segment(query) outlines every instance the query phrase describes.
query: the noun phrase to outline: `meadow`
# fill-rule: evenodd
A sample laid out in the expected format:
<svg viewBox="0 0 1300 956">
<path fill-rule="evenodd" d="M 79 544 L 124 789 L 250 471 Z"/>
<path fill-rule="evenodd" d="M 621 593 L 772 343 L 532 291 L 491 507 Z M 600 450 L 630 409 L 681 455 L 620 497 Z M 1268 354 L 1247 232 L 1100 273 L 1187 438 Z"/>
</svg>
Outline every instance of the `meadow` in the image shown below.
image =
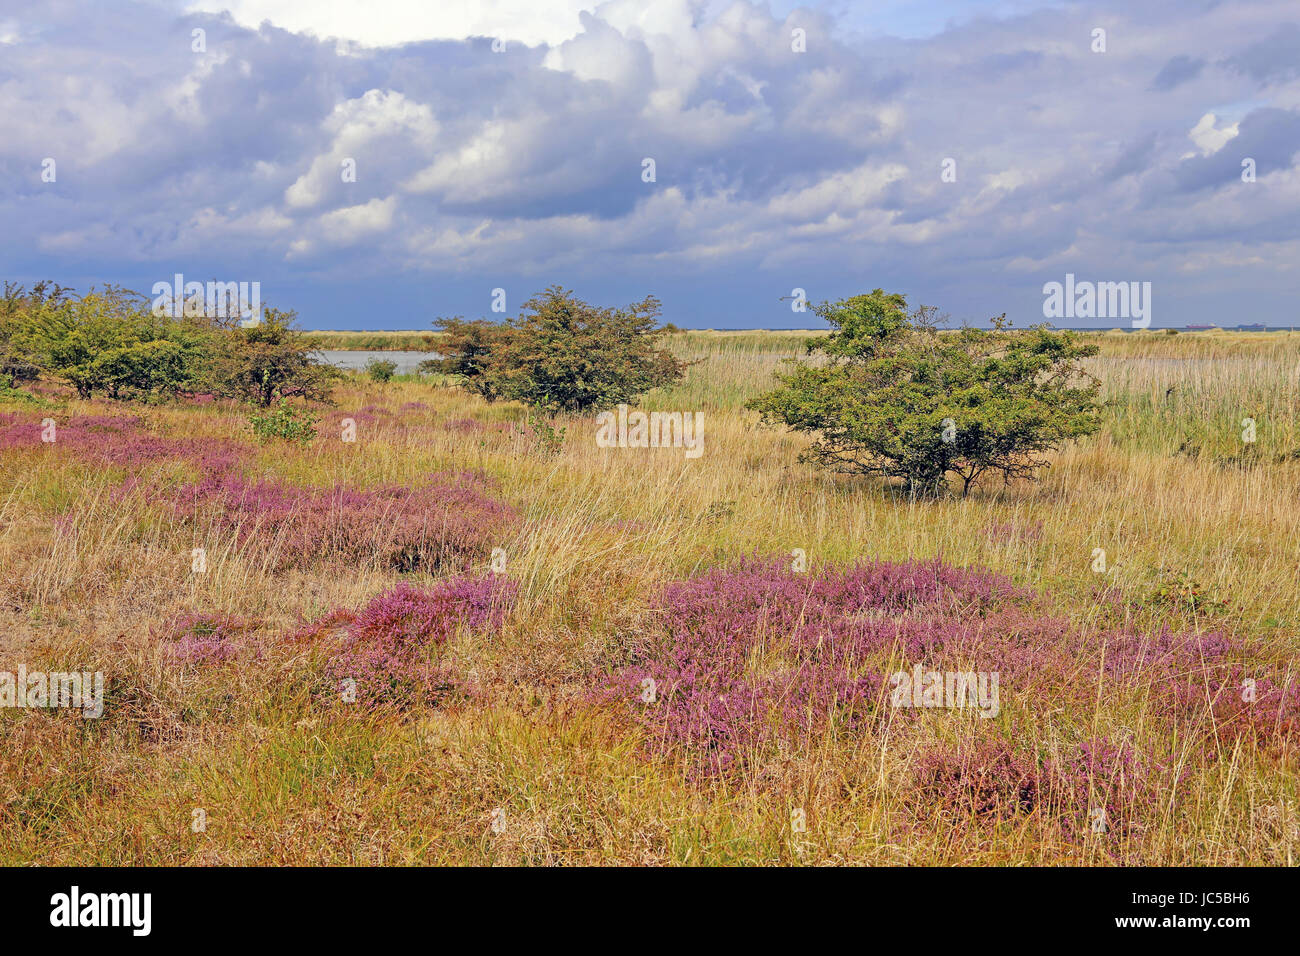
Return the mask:
<svg viewBox="0 0 1300 956">
<path fill-rule="evenodd" d="M 255 441 L 243 407 L 229 402 L 137 404 L 84 400 L 49 383 L 0 395 L 0 670 L 101 670 L 108 681 L 104 716 L 0 708 L 0 864 L 651 864 L 1292 865 L 1300 846 L 1300 670 L 1295 663 L 1300 630 L 1300 333 L 1097 334 L 1102 353 L 1088 361 L 1106 402 L 1102 432 L 1058 451 L 1039 482 L 987 482 L 966 498 L 914 501 L 878 482 L 820 473 L 797 460 L 806 438 L 762 425 L 742 404 L 769 387 L 782 359 L 801 353 L 800 332 L 694 332 L 671 336 L 673 350 L 694 362 L 680 383 L 645 395 L 641 409 L 704 412 L 704 455 L 692 461 L 678 448 L 597 448 L 590 416 L 538 421 L 516 404 L 488 404 L 433 377 L 344 378 L 309 444 Z M 999 710 L 891 707 L 889 675 L 921 665 L 999 674 Z M 320 347 L 349 347 L 351 333 L 327 333 Z M 382 340 L 359 334 L 354 348 L 383 348 Z M 45 418 L 57 423 L 56 441 L 41 441 Z"/>
</svg>

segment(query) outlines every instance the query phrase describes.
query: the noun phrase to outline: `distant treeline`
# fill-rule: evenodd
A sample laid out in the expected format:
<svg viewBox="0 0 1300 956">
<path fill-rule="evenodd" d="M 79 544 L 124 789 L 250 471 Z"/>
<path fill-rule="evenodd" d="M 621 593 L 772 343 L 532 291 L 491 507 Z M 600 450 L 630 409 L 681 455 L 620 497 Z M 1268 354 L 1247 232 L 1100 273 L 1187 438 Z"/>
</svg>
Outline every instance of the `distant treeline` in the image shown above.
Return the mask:
<svg viewBox="0 0 1300 956">
<path fill-rule="evenodd" d="M 416 330 L 397 330 L 351 331 L 304 331 L 304 338 L 314 348 L 324 350 L 367 351 L 430 351 L 429 340 L 436 337 L 436 333 Z"/>
</svg>

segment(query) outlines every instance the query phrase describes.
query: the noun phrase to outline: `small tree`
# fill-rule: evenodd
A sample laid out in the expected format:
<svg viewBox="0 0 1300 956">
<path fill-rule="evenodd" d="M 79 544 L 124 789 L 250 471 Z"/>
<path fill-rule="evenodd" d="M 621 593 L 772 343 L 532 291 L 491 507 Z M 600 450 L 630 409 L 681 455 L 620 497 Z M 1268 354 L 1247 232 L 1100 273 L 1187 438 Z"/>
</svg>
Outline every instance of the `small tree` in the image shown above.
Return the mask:
<svg viewBox="0 0 1300 956">
<path fill-rule="evenodd" d="M 74 387 L 83 399 L 102 392 L 115 399 L 144 397 L 158 393 L 173 394 L 189 386 L 200 364 L 197 342 L 175 320 L 150 314 L 143 297 L 118 287 L 111 286 L 74 298 L 53 296 L 34 302 L 16 319 L 11 341 L 18 355 Z"/>
<path fill-rule="evenodd" d="M 647 390 L 679 380 L 686 366 L 658 344 L 665 330 L 655 327 L 661 304 L 653 296 L 621 309 L 595 307 L 574 297 L 572 292 L 554 285 L 526 302 L 521 316 L 499 325 L 480 320 L 444 319 L 435 324 L 444 334 L 429 343 L 445 357 L 423 363 L 422 368 L 459 377 L 463 386 L 491 401 L 499 399 L 514 400 L 551 412 L 600 410 L 630 401 Z"/>
<path fill-rule="evenodd" d="M 30 291 L 20 284 L 6 281 L 0 301 L 0 380 L 15 384 L 33 381 L 39 377 L 40 368 L 21 342 L 20 335 L 33 312 L 57 305 L 68 298 L 72 290 L 46 279 L 34 284 Z"/>
<path fill-rule="evenodd" d="M 899 478 L 912 494 L 938 494 L 951 472 L 963 481 L 963 497 L 985 472 L 1001 473 L 1005 480 L 1031 476 L 1048 462 L 1041 456 L 1065 440 L 1094 433 L 1100 427 L 1096 380 L 1083 372 L 1078 360 L 1097 353 L 1097 346 L 1081 343 L 1076 335 L 1041 326 L 1022 331 L 1010 331 L 1003 316 L 995 319 L 993 331 L 968 329 L 944 333 L 935 328 L 933 310 L 923 307 L 909 314 L 904 296 L 877 291 L 813 308 L 832 328 L 831 335 L 807 340 L 807 352 L 824 355 L 825 361 L 814 365 L 793 359 L 790 372 L 778 375 L 781 387 L 748 403 L 768 421 L 818 436 L 802 460 L 836 471 Z"/>
<path fill-rule="evenodd" d="M 215 342 L 210 359 L 211 386 L 217 394 L 244 399 L 266 408 L 282 397 L 296 396 L 311 399 L 327 399 L 330 386 L 340 373 L 322 361 L 295 323 L 297 313 L 266 307 L 260 321 L 250 326 L 236 325 L 223 328 Z"/>
<path fill-rule="evenodd" d="M 443 357 L 422 361 L 418 367 L 424 372 L 445 374 L 457 379 L 462 387 L 479 395 L 489 402 L 498 398 L 489 358 L 493 343 L 500 340 L 504 327 L 484 320 L 465 320 L 460 317 L 439 319 L 435 324 L 440 333 L 426 338 L 427 347 L 438 352 Z"/>
</svg>

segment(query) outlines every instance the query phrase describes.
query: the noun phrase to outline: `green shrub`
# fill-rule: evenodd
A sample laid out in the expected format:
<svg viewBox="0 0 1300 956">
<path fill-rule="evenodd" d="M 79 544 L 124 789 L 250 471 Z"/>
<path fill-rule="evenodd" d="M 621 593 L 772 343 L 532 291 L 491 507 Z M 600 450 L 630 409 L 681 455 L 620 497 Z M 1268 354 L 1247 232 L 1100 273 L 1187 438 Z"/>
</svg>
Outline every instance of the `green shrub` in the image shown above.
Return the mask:
<svg viewBox="0 0 1300 956">
<path fill-rule="evenodd" d="M 528 415 L 524 432 L 531 437 L 535 451 L 544 456 L 552 456 L 561 453 L 567 434 L 567 426 L 556 429 L 539 409 L 531 409 Z"/>
<path fill-rule="evenodd" d="M 29 320 L 31 313 L 48 305 L 52 307 L 68 298 L 72 291 L 53 282 L 43 280 L 34 284 L 30 291 L 21 285 L 6 280 L 0 299 L 0 377 L 8 381 L 8 388 L 36 380 L 40 373 L 40 368 L 16 339 L 18 334 Z"/>
<path fill-rule="evenodd" d="M 1233 610 L 1230 602 L 1218 596 L 1209 588 L 1200 583 L 1187 571 L 1162 568 L 1157 571 L 1147 603 L 1160 607 L 1201 615 L 1224 614 Z"/>
<path fill-rule="evenodd" d="M 246 400 L 265 407 L 288 396 L 324 401 L 328 396 L 330 387 L 339 375 L 338 370 L 323 362 L 318 353 L 296 326 L 297 313 L 267 307 L 259 323 L 249 326 L 223 327 L 208 357 L 210 387 L 215 394 Z"/>
<path fill-rule="evenodd" d="M 200 342 L 185 322 L 156 316 L 145 307 L 147 300 L 126 290 L 111 286 L 73 298 L 47 298 L 24 310 L 15 320 L 9 343 L 17 356 L 74 387 L 83 399 L 102 392 L 112 398 L 138 398 L 193 389 L 202 366 Z"/>
<path fill-rule="evenodd" d="M 372 381 L 380 383 L 385 383 L 391 380 L 397 369 L 397 362 L 373 358 L 366 363 L 365 371 Z"/>
<path fill-rule="evenodd" d="M 315 437 L 317 418 L 309 410 L 296 408 L 281 398 L 277 406 L 264 412 L 253 411 L 248 418 L 256 437 L 262 440 L 278 439 L 306 444 Z"/>
<path fill-rule="evenodd" d="M 661 304 L 653 296 L 622 309 L 596 307 L 578 299 L 557 285 L 525 302 L 521 316 L 498 325 L 484 320 L 444 319 L 434 324 L 443 334 L 429 341 L 444 357 L 421 363 L 422 369 L 455 376 L 464 387 L 490 400 L 515 400 L 547 412 L 603 410 L 634 399 L 645 391 L 679 380 L 686 366 L 658 345 L 665 330 L 655 327 Z"/>
<path fill-rule="evenodd" d="M 30 291 L 8 282 L 0 296 L 0 373 L 13 383 L 33 380 L 42 372 L 75 388 L 83 399 L 103 393 L 111 398 L 157 400 L 183 393 L 205 393 L 251 401 L 264 407 L 285 396 L 324 400 L 339 371 L 324 363 L 295 324 L 296 313 L 267 307 L 260 321 L 247 327 L 232 318 L 187 314 L 179 317 L 152 312 L 148 298 L 113 285 L 78 296 L 53 283 L 39 282 Z"/>
<path fill-rule="evenodd" d="M 779 423 L 818 436 L 802 459 L 836 471 L 899 478 L 912 494 L 934 495 L 945 486 L 949 472 L 963 479 L 963 495 L 987 472 L 1001 473 L 1005 478 L 1030 477 L 1047 462 L 1040 455 L 1069 438 L 1091 434 L 1099 429 L 1098 382 L 1080 370 L 1079 360 L 1098 351 L 1072 333 L 1051 331 L 1044 326 L 1012 332 L 1000 316 L 991 331 L 968 329 L 941 333 L 935 326 L 933 309 L 922 307 L 909 314 L 904 296 L 876 291 L 812 309 L 833 327 L 831 335 L 807 340 L 808 353 L 820 353 L 826 361 L 815 365 L 792 359 L 790 372 L 778 375 L 781 387 L 748 403 L 769 423 Z"/>
</svg>

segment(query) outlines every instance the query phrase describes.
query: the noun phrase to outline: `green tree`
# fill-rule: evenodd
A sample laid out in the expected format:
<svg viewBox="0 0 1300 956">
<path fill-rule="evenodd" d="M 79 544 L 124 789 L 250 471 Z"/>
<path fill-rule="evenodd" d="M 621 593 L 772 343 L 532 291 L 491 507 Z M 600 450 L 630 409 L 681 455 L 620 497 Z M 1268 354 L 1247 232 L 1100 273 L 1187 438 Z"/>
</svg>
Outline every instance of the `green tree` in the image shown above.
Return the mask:
<svg viewBox="0 0 1300 956">
<path fill-rule="evenodd" d="M 103 392 L 111 398 L 134 398 L 157 394 L 173 394 L 192 385 L 200 364 L 198 340 L 173 319 L 153 315 L 146 306 L 148 300 L 137 294 L 111 285 L 100 291 L 93 290 L 80 297 L 49 296 L 28 306 L 17 319 L 10 341 L 20 357 L 74 387 L 83 399 Z"/>
<path fill-rule="evenodd" d="M 12 384 L 33 381 L 39 377 L 40 369 L 16 338 L 33 310 L 40 310 L 48 303 L 52 306 L 68 298 L 72 290 L 47 280 L 43 280 L 34 284 L 30 291 L 18 283 L 6 281 L 0 300 L 0 379 Z"/>
<path fill-rule="evenodd" d="M 493 343 L 499 341 L 504 331 L 504 327 L 486 320 L 466 320 L 461 317 L 439 319 L 435 324 L 439 333 L 426 337 L 426 345 L 430 350 L 438 352 L 441 357 L 420 362 L 420 371 L 443 374 L 456 378 L 464 389 L 478 394 L 487 401 L 494 401 L 499 397 L 495 389 L 495 379 L 490 364 L 490 354 Z"/>
<path fill-rule="evenodd" d="M 966 328 L 949 332 L 936 329 L 933 309 L 922 307 L 909 313 L 904 296 L 877 291 L 816 307 L 812 310 L 832 326 L 829 336 L 808 339 L 807 353 L 820 355 L 820 362 L 792 361 L 788 372 L 778 374 L 780 387 L 748 403 L 769 423 L 780 423 L 817 437 L 802 459 L 834 471 L 901 479 L 906 490 L 919 495 L 935 495 L 945 486 L 950 472 L 960 477 L 964 496 L 985 473 L 999 473 L 1006 479 L 1032 476 L 1048 462 L 1042 455 L 1067 439 L 1090 435 L 1099 429 L 1098 382 L 1082 370 L 1080 360 L 1097 352 L 1097 346 L 1082 343 L 1075 334 L 1040 326 L 1015 332 L 998 316 L 991 331 Z"/>
<path fill-rule="evenodd" d="M 308 399 L 327 399 L 331 385 L 338 376 L 338 371 L 321 360 L 319 354 L 296 325 L 297 312 L 265 307 L 260 322 L 247 326 L 237 324 L 222 326 L 210 351 L 208 379 L 215 394 L 242 399 L 266 407 L 281 398 L 297 396 Z"/>
<path fill-rule="evenodd" d="M 623 308 L 603 308 L 590 305 L 557 285 L 526 301 L 521 315 L 502 324 L 456 318 L 440 320 L 435 325 L 443 334 L 430 342 L 444 357 L 421 364 L 424 369 L 458 377 L 464 386 L 490 400 L 516 400 L 549 412 L 580 412 L 605 409 L 634 399 L 646 391 L 679 380 L 686 366 L 659 345 L 665 330 L 656 326 L 661 304 L 652 296 Z"/>
</svg>

